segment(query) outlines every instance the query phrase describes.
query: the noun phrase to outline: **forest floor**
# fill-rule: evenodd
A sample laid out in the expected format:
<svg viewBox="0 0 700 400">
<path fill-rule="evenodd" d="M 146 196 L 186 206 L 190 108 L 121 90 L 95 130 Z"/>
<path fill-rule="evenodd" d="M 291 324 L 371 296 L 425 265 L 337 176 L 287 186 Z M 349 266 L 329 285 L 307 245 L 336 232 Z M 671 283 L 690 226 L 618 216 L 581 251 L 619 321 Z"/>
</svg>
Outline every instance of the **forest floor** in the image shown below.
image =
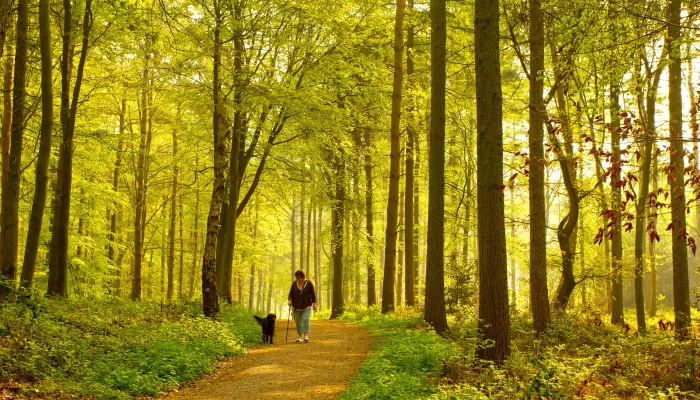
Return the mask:
<svg viewBox="0 0 700 400">
<path fill-rule="evenodd" d="M 298 398 L 331 399 L 337 398 L 341 392 L 349 386 L 349 382 L 366 359 L 371 348 L 372 339 L 365 329 L 354 324 L 337 321 L 317 320 L 311 321 L 310 343 L 295 343 L 296 336 L 293 321 L 290 325 L 289 342 L 285 342 L 287 320 L 277 320 L 273 345 L 265 344 L 258 345 L 247 351 L 243 356 L 231 358 L 221 363 L 216 372 L 178 390 L 163 394 L 160 399 L 180 399 L 203 400 L 226 399 L 281 399 Z"/>
</svg>

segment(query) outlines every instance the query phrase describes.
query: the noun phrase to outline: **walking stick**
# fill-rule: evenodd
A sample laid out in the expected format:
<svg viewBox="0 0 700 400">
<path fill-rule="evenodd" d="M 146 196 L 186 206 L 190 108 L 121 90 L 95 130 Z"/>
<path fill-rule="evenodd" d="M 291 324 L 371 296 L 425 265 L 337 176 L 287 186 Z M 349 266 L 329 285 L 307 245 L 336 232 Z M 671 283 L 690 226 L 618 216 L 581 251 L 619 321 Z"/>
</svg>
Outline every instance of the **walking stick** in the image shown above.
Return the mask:
<svg viewBox="0 0 700 400">
<path fill-rule="evenodd" d="M 289 310 L 288 321 L 286 332 L 285 341 L 286 344 L 288 341 L 288 337 L 289 325 L 291 317 L 291 311 L 292 307 L 290 306 L 288 306 Z"/>
</svg>

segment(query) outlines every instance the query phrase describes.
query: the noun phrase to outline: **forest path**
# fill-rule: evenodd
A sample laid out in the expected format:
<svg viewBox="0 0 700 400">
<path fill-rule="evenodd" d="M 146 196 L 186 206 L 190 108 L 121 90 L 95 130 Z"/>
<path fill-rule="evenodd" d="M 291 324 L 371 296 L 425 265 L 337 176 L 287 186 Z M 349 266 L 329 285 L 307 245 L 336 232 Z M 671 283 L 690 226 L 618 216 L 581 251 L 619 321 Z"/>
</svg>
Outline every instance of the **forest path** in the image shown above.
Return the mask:
<svg viewBox="0 0 700 400">
<path fill-rule="evenodd" d="M 336 399 L 343 389 L 347 388 L 350 380 L 367 357 L 371 347 L 371 336 L 362 328 L 353 324 L 336 321 L 312 320 L 310 327 L 309 343 L 295 343 L 296 336 L 294 321 L 290 323 L 289 342 L 285 344 L 285 335 L 287 320 L 277 320 L 273 345 L 265 344 L 258 345 L 249 350 L 244 355 L 223 361 L 216 372 L 178 391 L 171 392 L 158 397 L 162 399 L 187 399 L 198 400 L 233 399 Z"/>
</svg>

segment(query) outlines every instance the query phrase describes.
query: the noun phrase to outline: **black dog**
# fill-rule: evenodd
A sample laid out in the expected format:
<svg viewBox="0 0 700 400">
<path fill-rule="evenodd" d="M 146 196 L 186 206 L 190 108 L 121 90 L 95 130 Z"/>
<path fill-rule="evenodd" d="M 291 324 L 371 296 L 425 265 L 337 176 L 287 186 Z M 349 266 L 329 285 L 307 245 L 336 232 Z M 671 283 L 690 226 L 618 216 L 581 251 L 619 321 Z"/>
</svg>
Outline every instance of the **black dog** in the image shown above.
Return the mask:
<svg viewBox="0 0 700 400">
<path fill-rule="evenodd" d="M 267 342 L 269 338 L 269 343 L 273 345 L 273 341 L 275 326 L 276 314 L 268 314 L 266 318 L 262 318 L 258 316 L 254 316 L 254 317 L 258 323 L 262 328 L 263 342 Z"/>
</svg>

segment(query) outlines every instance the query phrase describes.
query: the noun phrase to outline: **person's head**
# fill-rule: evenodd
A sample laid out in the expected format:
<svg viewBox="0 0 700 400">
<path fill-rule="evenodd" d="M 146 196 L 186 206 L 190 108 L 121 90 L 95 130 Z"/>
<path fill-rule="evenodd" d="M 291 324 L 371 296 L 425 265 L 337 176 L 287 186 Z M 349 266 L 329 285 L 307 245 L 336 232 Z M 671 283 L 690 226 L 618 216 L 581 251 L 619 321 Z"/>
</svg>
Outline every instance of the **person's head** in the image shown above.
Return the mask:
<svg viewBox="0 0 700 400">
<path fill-rule="evenodd" d="M 300 269 L 295 272 L 295 276 L 297 280 L 301 280 L 305 279 L 305 275 L 303 271 Z"/>
</svg>

